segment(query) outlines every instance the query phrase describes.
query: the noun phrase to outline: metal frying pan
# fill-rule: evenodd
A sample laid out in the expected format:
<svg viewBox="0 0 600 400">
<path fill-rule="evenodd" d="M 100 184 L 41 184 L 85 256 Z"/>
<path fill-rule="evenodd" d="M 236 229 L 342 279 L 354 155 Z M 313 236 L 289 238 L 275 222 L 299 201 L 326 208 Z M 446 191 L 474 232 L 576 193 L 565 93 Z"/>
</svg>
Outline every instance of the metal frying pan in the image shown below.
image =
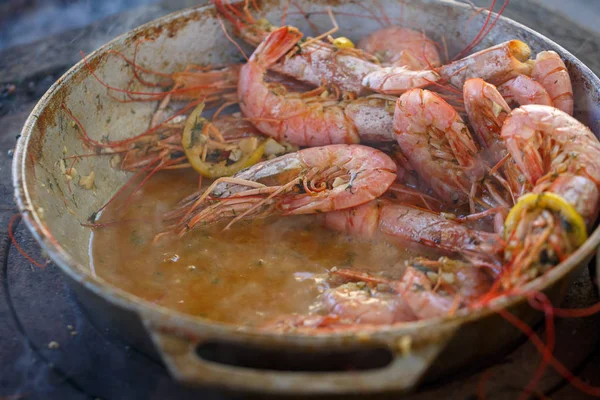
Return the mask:
<svg viewBox="0 0 600 400">
<path fill-rule="evenodd" d="M 89 253 L 90 230 L 81 226 L 91 214 L 107 201 L 128 178 L 128 174 L 112 169 L 107 158 L 87 157 L 77 165 L 81 174 L 95 171 L 96 189 L 90 191 L 76 186 L 70 194 L 59 165 L 65 147 L 70 154 L 85 152 L 77 130 L 60 107 L 63 103 L 78 116 L 90 135 L 96 139 L 109 132 L 114 141 L 144 130 L 156 105 L 135 103 L 121 104 L 110 99 L 81 61 L 56 82 L 35 107 L 25 125 L 14 156 L 13 173 L 16 200 L 28 227 L 44 249 L 65 274 L 83 304 L 94 318 L 110 325 L 134 345 L 164 362 L 175 379 L 188 384 L 224 386 L 235 389 L 286 394 L 404 391 L 509 348 L 521 335 L 494 311 L 506 307 L 521 319 L 532 323 L 540 316 L 529 308 L 522 297 L 498 300 L 491 308 L 470 313 L 460 312 L 456 316 L 387 327 L 362 334 L 327 334 L 312 336 L 267 333 L 225 325 L 162 308 L 127 293 L 96 277 L 90 266 Z M 188 64 L 221 64 L 239 61 L 239 53 L 223 34 L 212 6 L 204 6 L 179 12 L 154 21 L 117 38 L 89 56 L 90 65 L 100 77 L 114 86 L 125 87 L 129 78 L 128 69 L 106 52 L 116 49 L 131 57 L 136 40 L 153 38 L 139 50 L 138 60 L 149 68 L 166 72 L 180 70 Z M 402 11 L 408 26 L 423 28 L 434 39 L 447 38 L 451 54 L 464 47 L 477 33 L 487 15 L 483 12 L 468 23 L 474 12 L 468 5 L 447 0 L 381 0 L 389 18 L 399 18 Z M 534 51 L 555 50 L 566 60 L 574 86 L 577 118 L 590 126 L 597 135 L 600 116 L 600 80 L 584 65 L 556 43 L 513 21 L 502 18 L 476 50 L 511 39 L 519 39 L 528 43 Z M 530 283 L 528 288 L 546 292 L 554 303 L 558 302 L 576 273 L 588 264 L 600 241 L 600 229 L 596 228 L 584 245 L 567 260 L 544 276 Z M 310 11 L 330 5 L 341 28 L 339 34 L 355 40 L 379 27 L 376 21 L 359 17 L 365 12 L 352 0 L 297 0 L 300 6 Z M 280 21 L 283 0 L 264 0 L 258 5 L 270 21 Z M 328 16 L 315 13 L 310 19 L 322 32 L 331 28 Z M 305 19 L 291 12 L 287 22 L 309 33 Z M 338 360 L 354 365 L 354 370 L 348 371 Z"/>
</svg>

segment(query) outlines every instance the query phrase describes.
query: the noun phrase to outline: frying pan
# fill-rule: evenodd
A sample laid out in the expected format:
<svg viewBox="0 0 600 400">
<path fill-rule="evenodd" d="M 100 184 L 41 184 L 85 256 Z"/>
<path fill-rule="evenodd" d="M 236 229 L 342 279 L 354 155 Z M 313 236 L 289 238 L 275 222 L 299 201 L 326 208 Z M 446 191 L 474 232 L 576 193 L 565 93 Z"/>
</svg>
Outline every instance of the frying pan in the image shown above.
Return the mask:
<svg viewBox="0 0 600 400">
<path fill-rule="evenodd" d="M 507 349 L 519 340 L 521 334 L 496 313 L 503 307 L 531 325 L 541 317 L 519 296 L 496 300 L 489 308 L 467 313 L 463 310 L 453 317 L 441 318 L 388 327 L 359 334 L 275 334 L 226 325 L 172 311 L 144 300 L 113 286 L 95 275 L 90 263 L 89 247 L 91 230 L 81 225 L 125 183 L 130 174 L 111 168 L 107 157 L 89 157 L 79 161 L 77 169 L 83 175 L 95 172 L 95 189 L 87 190 L 76 185 L 69 191 L 59 163 L 65 154 L 85 154 L 79 133 L 61 107 L 63 103 L 79 118 L 91 137 L 97 140 L 108 133 L 113 141 L 145 130 L 156 103 L 118 103 L 108 97 L 106 90 L 93 77 L 81 61 L 59 79 L 40 100 L 26 122 L 14 156 L 13 177 L 16 201 L 26 224 L 42 247 L 62 272 L 93 319 L 117 332 L 136 347 L 164 363 L 174 378 L 186 384 L 219 386 L 240 390 L 278 394 L 335 394 L 353 392 L 407 391 L 424 382 L 431 382 Z M 172 14 L 151 22 L 115 39 L 90 55 L 89 64 L 99 77 L 113 86 L 126 87 L 131 71 L 108 50 L 117 50 L 131 57 L 136 41 L 152 39 L 139 49 L 138 62 L 151 69 L 169 72 L 180 70 L 189 64 L 226 64 L 240 61 L 239 51 L 224 37 L 213 6 L 201 6 Z M 380 0 L 389 18 L 401 18 L 410 27 L 422 29 L 435 40 L 447 39 L 450 54 L 455 54 L 474 38 L 488 16 L 486 12 L 476 15 L 470 6 L 450 0 Z M 475 51 L 513 38 L 527 42 L 534 51 L 555 50 L 565 59 L 573 82 L 577 117 L 597 134 L 600 117 L 599 80 L 590 70 L 567 51 L 543 36 L 509 19 L 501 18 Z M 365 18 L 365 11 L 353 0 L 296 0 L 302 8 L 312 12 L 311 21 L 324 33 L 332 25 L 326 14 L 313 12 L 330 5 L 341 28 L 337 34 L 356 40 L 379 27 L 377 20 Z M 600 241 L 600 229 L 596 228 L 584 245 L 565 261 L 546 274 L 527 285 L 529 289 L 545 292 L 556 305 L 573 279 L 589 262 Z M 272 22 L 279 23 L 284 0 L 263 0 L 258 2 L 262 13 Z M 303 17 L 290 11 L 287 22 L 309 33 L 310 28 Z"/>
</svg>

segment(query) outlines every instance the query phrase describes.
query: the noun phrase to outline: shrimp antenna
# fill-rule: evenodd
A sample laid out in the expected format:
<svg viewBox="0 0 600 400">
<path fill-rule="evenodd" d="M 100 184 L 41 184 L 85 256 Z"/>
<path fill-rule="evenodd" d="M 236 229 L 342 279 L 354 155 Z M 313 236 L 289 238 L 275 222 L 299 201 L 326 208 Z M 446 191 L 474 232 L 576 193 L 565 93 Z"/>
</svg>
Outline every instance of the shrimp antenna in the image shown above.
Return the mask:
<svg viewBox="0 0 600 400">
<path fill-rule="evenodd" d="M 314 38 L 311 38 L 299 46 L 303 48 L 313 43 L 331 35 L 339 30 L 339 27 L 331 9 L 331 7 L 327 7 L 327 12 L 333 25 L 333 28 L 326 32 Z"/>
<path fill-rule="evenodd" d="M 386 27 L 386 22 L 390 21 L 386 21 L 381 17 L 380 17 L 370 8 L 361 3 L 356 4 L 362 9 L 363 9 L 369 13 L 373 18 L 374 19 L 384 28 Z M 387 23 L 387 26 L 391 24 Z"/>
<path fill-rule="evenodd" d="M 281 20 L 281 26 L 285 26 L 286 24 L 287 14 L 290 3 L 291 0 L 286 0 L 285 4 L 284 5 Z"/>
<path fill-rule="evenodd" d="M 15 214 L 10 218 L 8 225 L 8 233 L 11 241 L 19 253 L 23 256 L 30 262 L 39 268 L 43 268 L 51 262 L 48 258 L 43 264 L 35 260 L 24 251 L 18 244 L 14 236 L 13 224 L 17 219 L 21 219 L 21 214 Z"/>
<path fill-rule="evenodd" d="M 239 44 L 229 35 L 220 15 L 217 15 L 217 18 L 226 37 L 239 51 L 243 56 L 245 58 L 246 62 L 250 62 L 248 57 Z"/>
<path fill-rule="evenodd" d="M 462 58 L 466 53 L 470 51 L 479 44 L 488 35 L 492 28 L 493 28 L 508 5 L 510 0 L 505 0 L 502 6 L 496 16 L 492 22 L 492 14 L 498 0 L 493 0 L 491 5 L 488 10 L 488 14 L 484 23 L 481 29 L 478 34 L 468 46 L 453 59 L 453 61 L 457 59 Z M 481 11 L 480 9 L 476 14 L 477 16 Z"/>
<path fill-rule="evenodd" d="M 306 21 L 313 32 L 314 34 L 318 34 L 318 28 L 310 19 L 310 15 L 315 14 L 314 12 L 308 13 L 299 5 L 296 1 L 292 0 L 291 3 L 298 11 L 303 17 Z"/>
</svg>

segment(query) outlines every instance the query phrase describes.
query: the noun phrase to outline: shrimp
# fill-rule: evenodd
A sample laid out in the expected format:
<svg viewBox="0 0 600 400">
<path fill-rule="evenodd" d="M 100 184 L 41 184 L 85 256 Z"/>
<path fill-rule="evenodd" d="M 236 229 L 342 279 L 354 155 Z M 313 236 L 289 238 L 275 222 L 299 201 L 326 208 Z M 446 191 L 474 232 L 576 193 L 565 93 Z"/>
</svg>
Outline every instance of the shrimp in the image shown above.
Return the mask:
<svg viewBox="0 0 600 400">
<path fill-rule="evenodd" d="M 250 119 L 261 132 L 278 140 L 285 140 L 301 146 L 316 146 L 334 143 L 359 143 L 359 137 L 356 129 L 336 100 L 324 99 L 319 96 L 310 97 L 288 92 L 280 85 L 266 82 L 265 77 L 268 68 L 295 46 L 302 34 L 293 28 L 283 27 L 271 33 L 255 51 L 247 64 L 242 67 L 238 92 L 240 107 L 245 116 Z"/>
<path fill-rule="evenodd" d="M 325 213 L 320 216 L 322 222 L 327 228 L 365 238 L 383 237 L 387 241 L 403 246 L 412 245 L 432 249 L 450 254 L 457 253 L 474 262 L 483 263 L 497 269 L 500 265 L 499 253 L 501 249 L 496 235 L 487 232 L 469 229 L 465 224 L 446 218 L 442 214 L 387 200 L 374 200 L 359 207 Z"/>
<path fill-rule="evenodd" d="M 507 158 L 508 152 L 504 142 L 501 137 L 501 129 L 504 122 L 511 110 L 503 97 L 494 86 L 478 78 L 466 80 L 463 90 L 464 103 L 469 120 L 479 142 L 486 150 L 486 154 L 492 161 L 492 166 L 499 165 L 505 179 L 502 183 L 511 193 L 511 202 L 514 204 L 514 200 L 528 189 L 525 184 L 525 180 L 512 158 Z"/>
<path fill-rule="evenodd" d="M 342 281 L 339 286 L 327 288 L 309 308 L 311 313 L 304 315 L 284 315 L 262 326 L 262 329 L 270 331 L 316 333 L 322 332 L 363 330 L 383 325 L 400 324 L 427 318 L 442 317 L 454 313 L 457 309 L 468 305 L 482 295 L 488 292 L 492 284 L 492 279 L 483 269 L 467 264 L 443 258 L 436 261 L 419 258 L 407 262 L 401 280 L 394 280 L 351 270 L 333 270 L 329 272 L 331 283 Z"/>
<path fill-rule="evenodd" d="M 531 75 L 532 65 L 528 60 L 531 54 L 531 50 L 527 44 L 517 40 L 513 40 L 483 50 L 461 59 L 440 67 L 437 71 L 443 80 L 448 82 L 458 88 L 462 88 L 465 82 L 471 78 L 480 78 L 487 82 L 498 85 L 520 75 Z"/>
<path fill-rule="evenodd" d="M 331 145 L 322 147 L 308 148 L 257 164 L 229 178 L 218 179 L 202 193 L 197 193 L 183 200 L 179 208 L 166 215 L 166 220 L 177 220 L 173 228 L 176 234 L 182 235 L 198 226 L 225 220 L 230 221 L 228 226 L 244 218 L 263 218 L 274 214 L 284 215 L 313 214 L 345 209 L 361 205 L 382 195 L 396 179 L 396 165 L 384 152 L 361 145 Z"/>
<path fill-rule="evenodd" d="M 564 63 L 558 54 L 553 51 L 545 51 L 538 54 L 535 61 L 531 76 L 544 87 L 549 95 L 554 106 L 568 114 L 573 116 L 573 111 L 574 103 L 572 86 L 568 71 Z"/>
<path fill-rule="evenodd" d="M 441 65 L 440 56 L 435 43 L 420 32 L 398 26 L 391 26 L 378 30 L 364 37 L 358 42 L 357 47 L 376 56 L 381 62 L 383 66 L 405 66 L 413 70 L 420 70 L 439 66 Z"/>
<path fill-rule="evenodd" d="M 398 143 L 411 165 L 423 179 L 441 199 L 450 204 L 460 204 L 468 202 L 473 182 L 481 177 L 483 172 L 475 156 L 478 150 L 464 122 L 455 110 L 435 93 L 420 89 L 414 89 L 405 93 L 397 100 L 394 118 L 394 129 Z"/>
<path fill-rule="evenodd" d="M 544 87 L 540 83 L 525 75 L 521 75 L 506 82 L 498 87 L 498 91 L 508 103 L 522 105 L 536 104 L 541 105 L 553 106 L 553 102 L 550 96 Z"/>
<path fill-rule="evenodd" d="M 520 75 L 530 75 L 532 67 L 528 60 L 532 51 L 526 43 L 514 40 L 494 46 L 448 64 L 428 70 L 411 71 L 405 66 L 382 67 L 367 74 L 363 79 L 363 86 L 376 92 L 387 94 L 394 94 L 398 95 L 412 88 L 422 88 L 436 83 L 440 85 L 447 81 L 457 88 L 462 89 L 465 82 L 472 78 L 481 78 L 491 83 L 500 84 Z"/>
<path fill-rule="evenodd" d="M 411 321 L 417 319 L 402 297 L 392 293 L 391 286 L 384 284 L 380 284 L 372 288 L 362 282 L 357 283 L 351 282 L 325 291 L 311 308 L 329 314 L 333 314 L 352 324 L 391 324 L 401 321 Z"/>
<path fill-rule="evenodd" d="M 505 251 L 506 273 L 503 280 L 504 287 L 513 287 L 544 272 L 550 267 L 563 260 L 583 243 L 587 237 L 587 233 L 597 218 L 600 202 L 600 142 L 587 127 L 566 113 L 553 107 L 537 105 L 527 105 L 514 110 L 504 124 L 501 134 L 511 155 L 519 169 L 533 187 L 532 193 L 522 197 L 510 212 L 505 223 L 505 235 L 507 243 Z"/>
</svg>

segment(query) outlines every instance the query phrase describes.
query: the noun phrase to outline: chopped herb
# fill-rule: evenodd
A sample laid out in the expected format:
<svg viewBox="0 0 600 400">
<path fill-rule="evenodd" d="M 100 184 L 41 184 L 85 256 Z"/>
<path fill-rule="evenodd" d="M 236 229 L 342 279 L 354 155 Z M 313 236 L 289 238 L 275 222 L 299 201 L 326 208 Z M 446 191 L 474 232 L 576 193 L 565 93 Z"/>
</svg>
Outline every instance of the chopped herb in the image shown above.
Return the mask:
<svg viewBox="0 0 600 400">
<path fill-rule="evenodd" d="M 220 278 L 216 277 L 212 279 L 211 282 L 211 283 L 215 285 L 220 284 L 221 280 Z"/>
</svg>

